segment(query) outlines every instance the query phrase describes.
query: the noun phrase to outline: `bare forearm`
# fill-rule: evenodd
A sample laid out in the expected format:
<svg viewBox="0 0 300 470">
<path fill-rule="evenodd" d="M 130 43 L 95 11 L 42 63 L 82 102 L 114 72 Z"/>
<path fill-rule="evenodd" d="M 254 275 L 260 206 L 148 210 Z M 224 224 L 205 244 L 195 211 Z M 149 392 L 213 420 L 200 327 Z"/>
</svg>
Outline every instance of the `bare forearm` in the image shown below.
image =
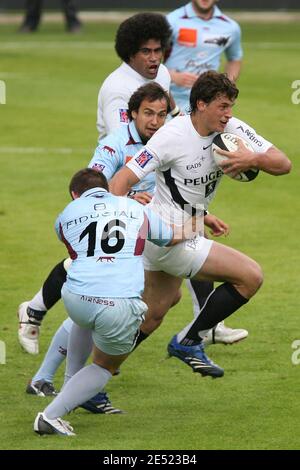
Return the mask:
<svg viewBox="0 0 300 470">
<path fill-rule="evenodd" d="M 291 170 L 291 166 L 292 166 L 290 161 L 285 154 L 275 147 L 271 147 L 267 152 L 259 154 L 255 154 L 254 159 L 254 167 L 272 175 L 281 175 L 289 173 Z"/>
<path fill-rule="evenodd" d="M 133 172 L 125 166 L 120 170 L 116 173 L 110 181 L 109 186 L 111 193 L 120 196 L 126 196 L 129 191 L 139 180 Z"/>
<path fill-rule="evenodd" d="M 110 181 L 109 186 L 109 188 L 111 193 L 118 196 L 122 196 L 127 195 L 127 194 L 131 188 L 128 183 L 127 181 L 122 181 L 114 180 L 114 178 Z"/>
</svg>

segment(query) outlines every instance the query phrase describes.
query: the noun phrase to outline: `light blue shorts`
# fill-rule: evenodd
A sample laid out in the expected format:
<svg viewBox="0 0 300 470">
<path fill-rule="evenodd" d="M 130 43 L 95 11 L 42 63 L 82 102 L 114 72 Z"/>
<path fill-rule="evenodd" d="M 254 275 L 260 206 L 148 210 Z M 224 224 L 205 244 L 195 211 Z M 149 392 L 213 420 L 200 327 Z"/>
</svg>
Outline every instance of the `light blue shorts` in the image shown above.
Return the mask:
<svg viewBox="0 0 300 470">
<path fill-rule="evenodd" d="M 65 307 L 70 317 L 75 323 L 84 328 L 88 328 L 93 330 L 92 334 L 95 345 L 102 351 L 107 354 L 114 355 L 119 355 L 131 352 L 134 346 L 140 326 L 147 311 L 147 306 L 140 298 L 132 298 L 126 299 L 120 298 L 104 298 L 81 295 L 72 293 L 66 288 L 64 283 L 62 290 L 62 296 Z"/>
</svg>

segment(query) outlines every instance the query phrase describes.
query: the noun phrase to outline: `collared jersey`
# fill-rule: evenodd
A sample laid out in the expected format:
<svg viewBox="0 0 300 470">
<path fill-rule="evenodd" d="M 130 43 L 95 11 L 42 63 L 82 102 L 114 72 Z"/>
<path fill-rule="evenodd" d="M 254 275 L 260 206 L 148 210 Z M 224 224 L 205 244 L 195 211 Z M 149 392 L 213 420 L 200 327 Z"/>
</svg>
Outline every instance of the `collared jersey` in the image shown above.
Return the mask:
<svg viewBox="0 0 300 470">
<path fill-rule="evenodd" d="M 128 103 L 131 96 L 139 87 L 148 83 L 154 81 L 161 85 L 164 90 L 169 91 L 171 79 L 167 68 L 162 64 L 160 64 L 156 78 L 154 80 L 148 79 L 142 76 L 126 63 L 122 63 L 119 67 L 108 76 L 103 83 L 100 89 L 98 97 L 97 126 L 100 139 L 121 125 L 128 124 Z"/>
<path fill-rule="evenodd" d="M 103 297 L 123 298 L 140 297 L 144 287 L 144 275 L 142 255 L 146 239 L 150 240 L 159 246 L 163 246 L 169 243 L 173 236 L 171 227 L 162 222 L 160 218 L 148 208 L 129 198 L 119 197 L 113 195 L 100 188 L 92 188 L 70 203 L 58 217 L 56 223 L 56 230 L 59 238 L 64 242 L 73 261 L 67 273 L 66 288 L 76 294 Z"/>
<path fill-rule="evenodd" d="M 160 214 L 164 221 L 170 221 L 170 217 L 174 218 L 174 223 L 181 225 L 186 216 L 186 212 L 197 213 L 198 208 L 201 215 L 215 195 L 217 187 L 223 174 L 215 162 L 211 150 L 212 141 L 217 132 L 203 138 L 193 126 L 190 115 L 176 117 L 157 131 L 147 144 L 127 165 L 135 174 L 138 178 L 143 179 L 146 175 L 154 170 L 156 171 L 156 190 L 150 204 L 151 208 Z M 255 152 L 264 152 L 273 145 L 259 135 L 245 122 L 233 117 L 229 121 L 224 131 L 239 135 L 251 144 Z"/>
<path fill-rule="evenodd" d="M 165 63 L 168 68 L 181 72 L 190 72 L 198 75 L 208 70 L 218 70 L 220 66 L 220 60 L 223 52 L 229 61 L 242 59 L 241 32 L 238 23 L 222 13 L 218 7 L 214 6 L 213 16 L 208 20 L 204 20 L 197 16 L 193 8 L 192 3 L 188 4 L 168 14 L 167 18 L 172 28 L 172 48 L 169 56 Z M 181 87 L 171 83 L 171 92 L 176 102 L 181 108 L 183 112 L 187 112 L 189 105 L 190 88 Z"/>
<path fill-rule="evenodd" d="M 118 128 L 104 138 L 100 140 L 93 157 L 88 166 L 98 171 L 102 171 L 109 181 L 119 169 L 123 167 L 126 163 L 130 161 L 133 157 L 143 146 L 141 139 L 137 131 L 134 121 L 131 121 L 130 124 Z M 154 192 L 155 184 L 155 175 L 153 171 L 147 175 L 143 180 L 134 186 L 133 186 L 132 191 L 137 192 L 148 192 L 152 194 Z"/>
</svg>

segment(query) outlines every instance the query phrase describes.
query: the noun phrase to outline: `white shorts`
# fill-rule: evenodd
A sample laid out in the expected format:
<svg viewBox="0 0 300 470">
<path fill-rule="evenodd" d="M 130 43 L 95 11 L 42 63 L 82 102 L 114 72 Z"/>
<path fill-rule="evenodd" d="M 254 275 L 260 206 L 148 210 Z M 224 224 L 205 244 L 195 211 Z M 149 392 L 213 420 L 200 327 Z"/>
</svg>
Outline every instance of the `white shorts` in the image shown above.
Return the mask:
<svg viewBox="0 0 300 470">
<path fill-rule="evenodd" d="M 213 241 L 198 235 L 195 239 L 188 240 L 171 247 L 160 247 L 148 241 L 146 241 L 143 259 L 144 261 L 144 269 L 150 271 L 163 271 L 174 276 L 182 278 L 193 278 L 201 268 L 207 258 L 212 245 Z"/>
</svg>

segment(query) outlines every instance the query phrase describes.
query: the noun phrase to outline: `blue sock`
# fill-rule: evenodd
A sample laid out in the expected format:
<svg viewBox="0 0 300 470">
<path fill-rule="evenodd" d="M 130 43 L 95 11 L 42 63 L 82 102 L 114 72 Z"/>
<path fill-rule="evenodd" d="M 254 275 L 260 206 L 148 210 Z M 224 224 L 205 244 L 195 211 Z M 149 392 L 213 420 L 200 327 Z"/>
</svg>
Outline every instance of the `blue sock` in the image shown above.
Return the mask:
<svg viewBox="0 0 300 470">
<path fill-rule="evenodd" d="M 48 382 L 53 382 L 54 375 L 61 364 L 65 359 L 67 350 L 68 339 L 69 333 L 65 328 L 63 323 L 56 332 L 52 340 L 45 357 L 39 369 L 32 379 L 32 383 L 37 381 L 43 379 Z"/>
</svg>

